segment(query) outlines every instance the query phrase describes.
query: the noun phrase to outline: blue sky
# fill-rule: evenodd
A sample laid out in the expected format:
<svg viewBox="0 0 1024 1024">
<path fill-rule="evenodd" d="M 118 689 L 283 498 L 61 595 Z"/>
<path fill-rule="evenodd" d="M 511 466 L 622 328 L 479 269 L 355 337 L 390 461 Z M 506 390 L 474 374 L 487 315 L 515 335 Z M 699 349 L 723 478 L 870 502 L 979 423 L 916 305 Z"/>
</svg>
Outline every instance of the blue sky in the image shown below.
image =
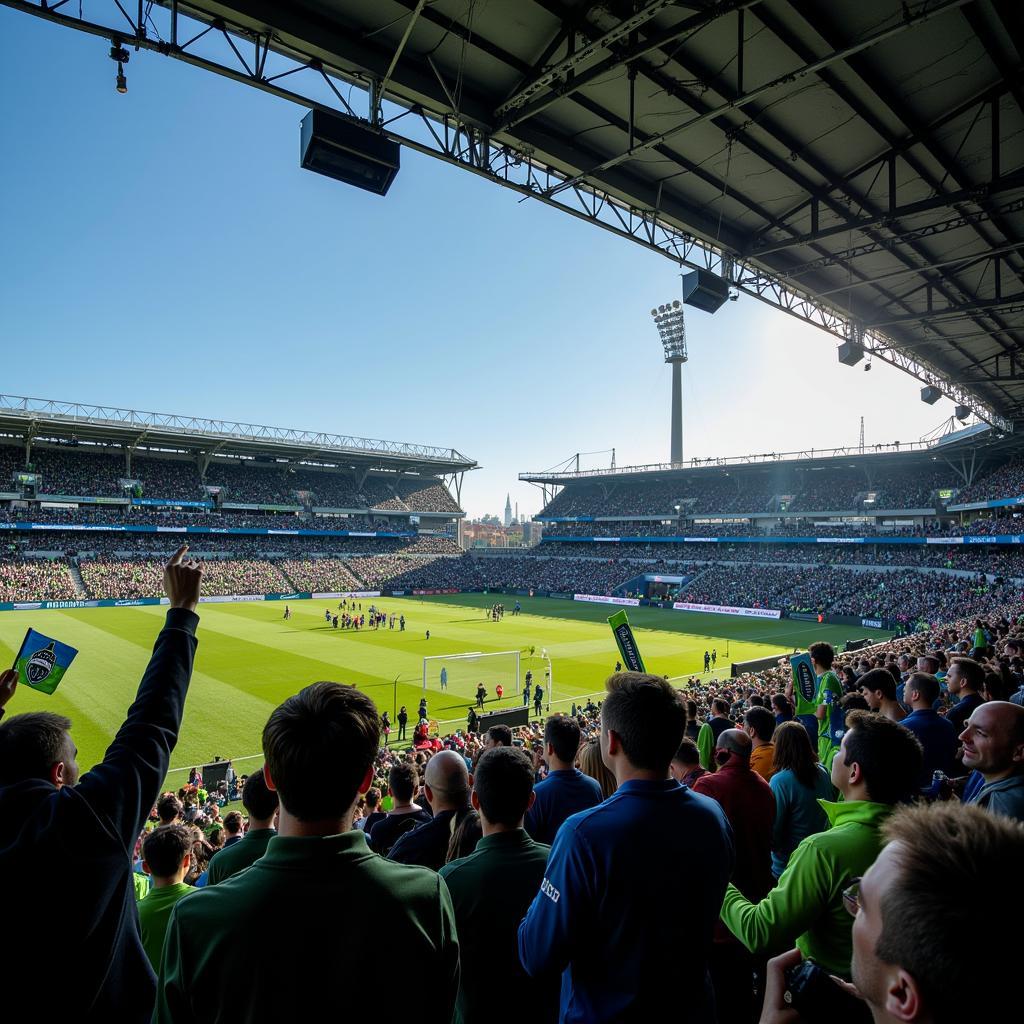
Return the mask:
<svg viewBox="0 0 1024 1024">
<path fill-rule="evenodd" d="M 131 54 L 128 95 L 117 95 L 106 42 L 2 8 L 0 18 L 0 318 L 4 393 L 108 404 L 456 447 L 485 467 L 467 477 L 462 499 L 470 515 L 501 511 L 508 491 L 523 513 L 539 511 L 540 491 L 515 479 L 519 471 L 545 469 L 579 452 L 616 448 L 619 465 L 667 460 L 670 378 L 648 310 L 679 293 L 677 269 L 661 256 L 428 157 L 403 149 L 401 171 L 387 198 L 376 197 L 299 169 L 299 107 L 153 53 Z M 880 364 L 870 374 L 838 365 L 833 338 L 744 296 L 715 315 L 687 313 L 691 359 L 684 370 L 684 455 L 717 456 L 855 443 L 863 414 L 868 443 L 915 440 L 953 412 L 950 401 L 924 407 L 916 381 Z M 607 465 L 608 455 L 594 455 L 584 465 Z"/>
</svg>

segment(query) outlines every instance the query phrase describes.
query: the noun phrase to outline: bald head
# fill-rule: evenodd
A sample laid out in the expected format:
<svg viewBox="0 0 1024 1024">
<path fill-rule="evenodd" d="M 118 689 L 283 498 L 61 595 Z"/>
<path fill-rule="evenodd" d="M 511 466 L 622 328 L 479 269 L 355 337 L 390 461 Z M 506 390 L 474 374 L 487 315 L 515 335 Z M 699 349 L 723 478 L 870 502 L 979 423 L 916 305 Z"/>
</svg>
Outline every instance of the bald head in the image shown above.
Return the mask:
<svg viewBox="0 0 1024 1024">
<path fill-rule="evenodd" d="M 963 747 L 963 762 L 966 767 L 980 772 L 989 782 L 1024 769 L 1024 708 L 1006 701 L 990 701 L 979 705 L 971 714 L 960 737 Z"/>
<path fill-rule="evenodd" d="M 470 790 L 468 772 L 464 758 L 454 751 L 441 751 L 433 756 L 427 765 L 424 779 L 428 797 L 431 807 L 435 813 L 445 810 L 462 810 L 468 806 Z"/>
<path fill-rule="evenodd" d="M 722 732 L 716 745 L 718 749 L 722 749 L 728 751 L 733 755 L 745 760 L 749 760 L 752 748 L 751 738 L 744 732 L 738 729 L 729 729 Z"/>
</svg>

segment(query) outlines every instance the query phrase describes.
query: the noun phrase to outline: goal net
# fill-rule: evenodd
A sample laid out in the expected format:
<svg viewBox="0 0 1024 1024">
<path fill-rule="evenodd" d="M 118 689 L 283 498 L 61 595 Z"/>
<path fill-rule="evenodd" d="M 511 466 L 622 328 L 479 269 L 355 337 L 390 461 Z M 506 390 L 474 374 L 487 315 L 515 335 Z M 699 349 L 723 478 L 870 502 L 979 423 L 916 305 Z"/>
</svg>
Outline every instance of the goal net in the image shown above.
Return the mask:
<svg viewBox="0 0 1024 1024">
<path fill-rule="evenodd" d="M 457 654 L 428 656 L 423 658 L 423 689 L 463 697 L 470 701 L 474 700 L 478 686 L 482 684 L 487 692 L 487 701 L 497 698 L 497 687 L 501 685 L 503 697 L 521 693 L 520 651 L 514 650 L 498 652 L 474 652 Z"/>
</svg>

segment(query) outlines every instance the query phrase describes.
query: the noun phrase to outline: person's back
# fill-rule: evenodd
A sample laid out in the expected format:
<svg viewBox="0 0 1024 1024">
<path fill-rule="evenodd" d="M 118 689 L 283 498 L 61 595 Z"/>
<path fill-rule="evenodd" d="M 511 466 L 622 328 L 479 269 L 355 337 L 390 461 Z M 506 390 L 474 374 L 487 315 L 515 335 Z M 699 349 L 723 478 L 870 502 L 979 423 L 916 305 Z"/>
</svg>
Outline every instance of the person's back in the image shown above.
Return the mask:
<svg viewBox="0 0 1024 1024">
<path fill-rule="evenodd" d="M 533 841 L 521 826 L 531 798 L 533 771 L 530 759 L 521 751 L 511 747 L 483 752 L 474 775 L 473 805 L 480 812 L 483 835 L 472 854 L 444 865 L 439 872 L 451 892 L 460 944 L 461 976 L 455 1024 L 485 1020 L 490 1024 L 512 1024 L 523 1019 L 525 1007 L 531 1024 L 547 1024 L 558 1019 L 559 979 L 557 975 L 538 981 L 527 976 L 518 959 L 517 928 L 541 884 L 550 847 Z"/>
<path fill-rule="evenodd" d="M 132 851 L 165 778 L 180 723 L 194 655 L 200 573 L 196 566 L 183 564 L 184 546 L 165 569 L 165 587 L 172 603 L 135 701 L 102 762 L 78 780 L 77 751 L 69 733 L 71 721 L 48 713 L 20 714 L 0 724 L 0 868 L 6 881 L 2 913 L 13 938 L 0 961 L 0 981 L 9 994 L 17 987 L 46 1000 L 41 1016 L 78 1022 L 148 1021 L 152 1011 L 155 978 L 140 940 L 132 868 Z M 75 946 L 55 961 L 47 952 L 61 935 Z M 28 750 L 37 764 L 25 763 Z"/>
<path fill-rule="evenodd" d="M 714 800 L 695 794 L 668 777 L 668 765 L 684 734 L 685 711 L 669 684 L 657 677 L 625 672 L 608 679 L 609 695 L 602 708 L 602 754 L 620 782 L 617 791 L 600 805 L 568 818 L 557 834 L 541 887 L 519 929 L 519 956 L 529 975 L 536 977 L 564 969 L 560 1016 L 561 1022 L 648 1021 L 665 1017 L 666 985 L 690 996 L 691 1022 L 715 1020 L 707 965 L 713 930 L 733 863 L 731 832 L 723 811 Z"/>
<path fill-rule="evenodd" d="M 534 788 L 535 800 L 525 819 L 525 830 L 538 842 L 550 845 L 562 823 L 571 815 L 595 806 L 604 799 L 600 784 L 574 767 L 581 740 L 581 731 L 575 719 L 560 714 L 549 719 L 545 728 L 545 757 L 550 769 L 548 776 Z"/>
<path fill-rule="evenodd" d="M 792 769 L 787 768 L 775 773 L 769 783 L 776 802 L 776 817 L 773 829 L 772 850 L 772 873 L 776 879 L 781 876 L 793 851 L 807 836 L 826 830 L 829 826 L 829 819 L 820 801 L 834 801 L 835 793 L 829 774 L 821 764 L 815 764 L 811 769 L 811 786 L 801 781 Z"/>
<path fill-rule="evenodd" d="M 731 831 L 719 804 L 670 780 L 662 782 L 627 782 L 599 806 L 570 817 L 560 829 L 550 859 L 561 859 L 571 850 L 582 875 L 572 878 L 550 867 L 520 934 L 520 956 L 530 971 L 533 943 L 541 929 L 551 929 L 551 939 L 573 960 L 569 968 L 571 1000 L 567 1005 L 565 981 L 561 1021 L 657 1020 L 664 1011 L 666 980 L 692 995 L 695 1007 L 702 1006 L 710 941 L 732 865 Z M 559 914 L 564 899 L 586 923 L 574 924 L 570 938 Z M 714 1016 L 695 1015 L 692 1019 L 714 1021 Z"/>
<path fill-rule="evenodd" d="M 243 804 L 249 813 L 249 827 L 238 843 L 217 852 L 209 862 L 207 885 L 216 885 L 243 870 L 262 857 L 275 833 L 274 822 L 278 806 L 277 795 L 267 787 L 262 769 L 250 774 L 243 789 Z"/>
<path fill-rule="evenodd" d="M 905 696 L 913 711 L 899 723 L 914 734 L 922 745 L 923 761 L 920 787 L 927 787 L 932 780 L 934 772 L 939 771 L 949 776 L 956 773 L 957 732 L 953 724 L 934 710 L 933 705 L 939 695 L 940 689 L 938 680 L 933 676 L 923 673 L 912 673 L 905 684 Z"/>
<path fill-rule="evenodd" d="M 152 879 L 152 888 L 146 897 L 139 902 L 138 909 L 141 939 L 148 958 L 155 972 L 159 970 L 170 913 L 178 901 L 196 890 L 182 881 L 190 865 L 192 845 L 192 833 L 188 827 L 181 825 L 160 826 L 148 835 L 143 842 L 143 868 Z"/>
<path fill-rule="evenodd" d="M 366 928 L 370 920 L 386 926 L 388 945 L 403 952 L 431 981 L 431 993 L 416 1008 L 417 1021 L 449 1022 L 458 986 L 458 947 L 450 898 L 442 880 L 433 871 L 391 863 L 370 851 L 363 831 L 352 827 L 358 796 L 369 788 L 380 735 L 376 707 L 363 692 L 334 683 L 321 682 L 307 687 L 273 712 L 262 735 L 267 783 L 280 794 L 279 830 L 262 857 L 246 870 L 177 904 L 171 917 L 158 986 L 156 1022 L 215 1022 L 223 1024 L 316 1019 L 344 992 L 360 988 L 381 992 L 394 982 L 394 965 Z"/>
<path fill-rule="evenodd" d="M 748 899 L 760 900 L 774 884 L 771 872 L 771 840 L 775 811 L 774 798 L 768 783 L 750 767 L 750 740 L 738 730 L 727 730 L 720 735 L 715 753 L 719 767 L 716 772 L 705 774 L 694 782 L 693 791 L 714 799 L 720 804 L 731 826 L 735 851 L 735 866 L 731 880 Z"/>
</svg>

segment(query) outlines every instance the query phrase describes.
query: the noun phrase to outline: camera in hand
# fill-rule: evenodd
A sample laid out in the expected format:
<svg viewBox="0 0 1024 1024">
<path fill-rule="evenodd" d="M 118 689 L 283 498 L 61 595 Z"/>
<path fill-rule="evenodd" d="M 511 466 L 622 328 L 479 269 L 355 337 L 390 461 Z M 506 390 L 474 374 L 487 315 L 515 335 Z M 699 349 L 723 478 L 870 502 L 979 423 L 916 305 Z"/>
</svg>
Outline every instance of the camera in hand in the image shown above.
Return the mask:
<svg viewBox="0 0 1024 1024">
<path fill-rule="evenodd" d="M 866 1003 L 852 995 L 835 983 L 827 972 L 807 959 L 785 971 L 786 989 L 784 998 L 791 1007 L 798 1012 L 804 1021 L 826 1024 L 871 1024 L 872 1018 Z"/>
</svg>

